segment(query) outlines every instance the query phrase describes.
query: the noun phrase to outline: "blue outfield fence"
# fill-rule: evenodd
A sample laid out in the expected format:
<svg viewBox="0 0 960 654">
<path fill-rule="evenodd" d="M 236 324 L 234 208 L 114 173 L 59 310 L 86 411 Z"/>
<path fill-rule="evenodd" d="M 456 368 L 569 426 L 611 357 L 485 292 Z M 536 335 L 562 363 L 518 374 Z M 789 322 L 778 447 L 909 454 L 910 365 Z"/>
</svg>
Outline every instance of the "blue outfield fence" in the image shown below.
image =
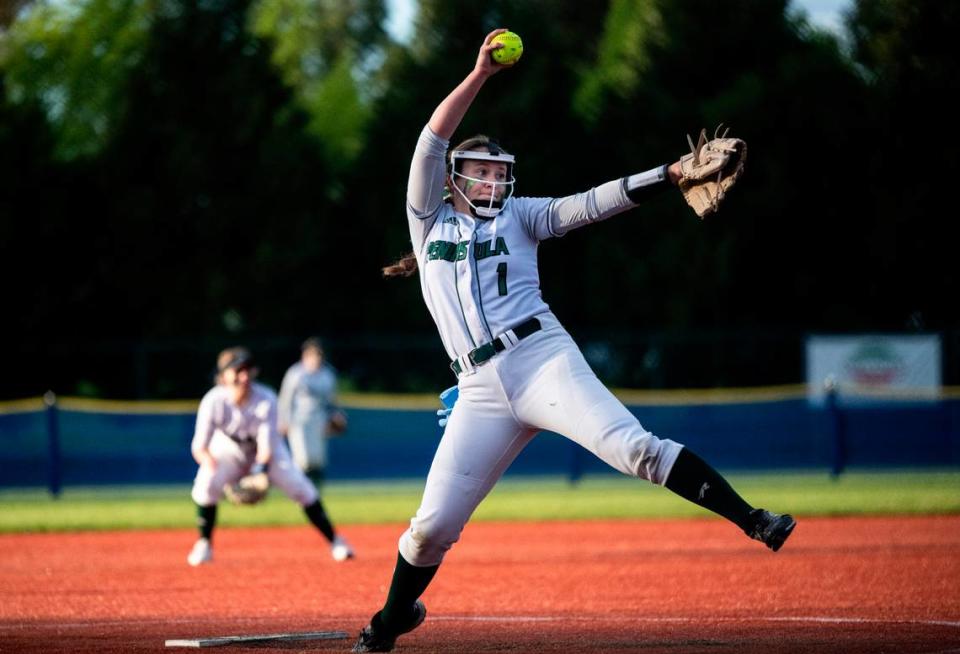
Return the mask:
<svg viewBox="0 0 960 654">
<path fill-rule="evenodd" d="M 649 431 L 687 445 L 723 470 L 826 469 L 838 474 L 847 466 L 960 466 L 960 393 L 949 389 L 936 401 L 889 401 L 830 409 L 810 406 L 803 386 L 713 391 L 620 391 L 616 393 Z M 124 402 L 62 398 L 53 403 L 50 398 L 0 403 L 0 487 L 48 487 L 55 495 L 63 485 L 188 483 L 197 470 L 189 451 L 197 402 Z M 417 478 L 425 476 L 442 433 L 436 422 L 437 398 L 433 396 L 343 395 L 342 399 L 351 423 L 344 436 L 330 440 L 330 480 Z M 614 472 L 594 456 L 556 434 L 544 433 L 536 437 L 510 468 L 508 475 L 566 475 L 574 480 L 584 473 Z"/>
</svg>

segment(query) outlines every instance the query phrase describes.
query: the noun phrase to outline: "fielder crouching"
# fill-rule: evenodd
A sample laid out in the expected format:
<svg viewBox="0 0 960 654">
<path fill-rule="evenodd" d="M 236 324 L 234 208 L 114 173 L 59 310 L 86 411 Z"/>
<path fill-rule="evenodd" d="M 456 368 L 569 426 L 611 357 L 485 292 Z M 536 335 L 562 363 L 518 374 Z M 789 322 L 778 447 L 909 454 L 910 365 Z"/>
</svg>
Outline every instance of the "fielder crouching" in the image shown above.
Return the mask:
<svg viewBox="0 0 960 654">
<path fill-rule="evenodd" d="M 217 358 L 216 385 L 201 399 L 191 451 L 199 466 L 190 495 L 197 506 L 199 537 L 187 557 L 189 565 L 196 566 L 212 561 L 212 536 L 216 521 L 218 503 L 223 496 L 225 487 L 234 485 L 246 475 L 266 472 L 270 486 L 275 486 L 304 508 L 306 516 L 331 544 L 331 556 L 339 562 L 353 557 L 352 548 L 343 538 L 337 535 L 326 514 L 315 487 L 293 463 L 289 451 L 280 437 L 277 427 L 277 397 L 271 389 L 254 381 L 257 372 L 252 355 L 246 348 L 234 347 L 222 351 Z"/>
</svg>

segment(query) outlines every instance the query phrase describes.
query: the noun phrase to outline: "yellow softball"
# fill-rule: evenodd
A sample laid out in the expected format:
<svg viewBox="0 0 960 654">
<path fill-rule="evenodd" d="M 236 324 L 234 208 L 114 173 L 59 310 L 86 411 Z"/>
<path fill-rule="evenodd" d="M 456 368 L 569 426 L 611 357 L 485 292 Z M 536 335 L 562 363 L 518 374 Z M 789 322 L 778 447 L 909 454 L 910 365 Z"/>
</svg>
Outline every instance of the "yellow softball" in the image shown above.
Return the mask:
<svg viewBox="0 0 960 654">
<path fill-rule="evenodd" d="M 513 65 L 519 60 L 523 52 L 523 44 L 521 38 L 515 33 L 508 31 L 499 34 L 492 39 L 491 43 L 502 43 L 503 47 L 492 51 L 492 57 L 495 62 L 504 65 Z"/>
</svg>

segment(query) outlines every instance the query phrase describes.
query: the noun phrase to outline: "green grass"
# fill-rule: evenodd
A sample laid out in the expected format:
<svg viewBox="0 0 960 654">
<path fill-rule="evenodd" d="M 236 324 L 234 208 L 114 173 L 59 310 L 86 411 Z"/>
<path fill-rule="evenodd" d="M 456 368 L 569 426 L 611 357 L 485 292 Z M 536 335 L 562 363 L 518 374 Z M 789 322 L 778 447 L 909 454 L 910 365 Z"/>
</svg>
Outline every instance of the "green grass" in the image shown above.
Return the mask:
<svg viewBox="0 0 960 654">
<path fill-rule="evenodd" d="M 751 504 L 805 516 L 887 514 L 935 514 L 960 513 L 960 471 L 893 471 L 889 472 L 850 472 L 835 480 L 822 473 L 732 474 L 727 478 Z M 194 526 L 194 512 L 187 485 L 156 487 L 67 488 L 58 500 L 39 490 L 0 490 L 0 532 L 181 528 Z M 648 483 L 617 476 L 595 476 L 573 486 L 559 478 L 503 480 L 477 511 L 474 520 L 552 520 L 665 518 L 711 515 L 706 511 Z M 324 501 L 334 521 L 341 524 L 370 524 L 407 521 L 417 508 L 424 482 L 330 483 L 324 490 Z M 218 522 L 225 526 L 303 525 L 302 510 L 275 490 L 261 506 L 240 508 L 222 502 Z"/>
</svg>

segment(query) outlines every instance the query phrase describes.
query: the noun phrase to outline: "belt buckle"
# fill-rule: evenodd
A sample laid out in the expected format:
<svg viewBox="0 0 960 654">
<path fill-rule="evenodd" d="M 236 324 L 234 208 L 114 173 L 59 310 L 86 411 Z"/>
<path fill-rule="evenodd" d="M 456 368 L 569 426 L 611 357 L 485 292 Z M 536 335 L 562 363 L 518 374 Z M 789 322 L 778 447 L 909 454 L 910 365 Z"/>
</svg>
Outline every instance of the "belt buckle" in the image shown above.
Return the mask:
<svg viewBox="0 0 960 654">
<path fill-rule="evenodd" d="M 492 356 L 496 354 L 496 350 L 492 343 L 487 343 L 475 349 L 468 354 L 468 358 L 475 366 L 479 366 L 489 360 Z"/>
</svg>

